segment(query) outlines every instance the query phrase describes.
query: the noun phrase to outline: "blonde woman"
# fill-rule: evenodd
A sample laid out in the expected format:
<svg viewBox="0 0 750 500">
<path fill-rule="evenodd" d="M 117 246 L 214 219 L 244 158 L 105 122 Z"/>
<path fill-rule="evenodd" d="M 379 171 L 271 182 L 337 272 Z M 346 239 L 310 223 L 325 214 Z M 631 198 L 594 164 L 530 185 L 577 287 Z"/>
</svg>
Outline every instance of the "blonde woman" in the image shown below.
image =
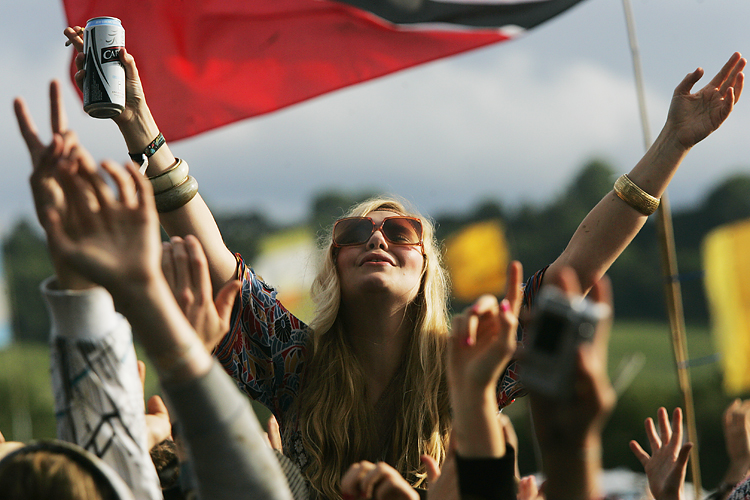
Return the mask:
<svg viewBox="0 0 750 500">
<path fill-rule="evenodd" d="M 313 287 L 319 313 L 307 327 L 276 301 L 274 289 L 262 281 L 243 260 L 229 251 L 184 162 L 176 159 L 162 137 L 146 103 L 133 57 L 122 49 L 121 56 L 127 75 L 127 100 L 125 109 L 115 120 L 134 159 L 148 160 L 146 173 L 154 183 L 162 226 L 171 236 L 195 235 L 204 247 L 214 291 L 222 288 L 229 280 L 242 279 L 241 293 L 233 314 L 231 330 L 217 346 L 216 354 L 244 392 L 268 405 L 279 421 L 286 454 L 297 461 L 317 492 L 327 498 L 339 498 L 339 479 L 352 462 L 366 459 L 387 460 L 416 485 L 422 481 L 421 453 L 442 462 L 450 423 L 444 365 L 445 340 L 448 333 L 445 276 L 429 222 L 392 200 L 375 200 L 354 208 L 346 219 L 338 222 L 325 244 L 323 264 Z M 690 148 L 720 126 L 732 110 L 742 90 L 745 60 L 736 52 L 707 86 L 694 94 L 690 91 L 703 74 L 702 68 L 688 74 L 676 88 L 665 127 L 645 156 L 586 217 L 564 252 L 546 271 L 554 273 L 563 266 L 573 267 L 585 292 L 594 285 L 641 228 Z M 499 405 L 507 405 L 519 390 L 513 366 L 507 368 L 499 385 Z M 174 275 L 178 296 L 191 297 L 189 276 Z M 540 271 L 527 283 L 525 301 L 528 306 L 544 275 Z M 64 31 L 79 52 L 83 49 L 79 26 Z M 84 73 L 80 68 L 75 77 L 80 86 Z M 76 62 L 81 69 L 84 57 L 80 53 Z"/>
</svg>

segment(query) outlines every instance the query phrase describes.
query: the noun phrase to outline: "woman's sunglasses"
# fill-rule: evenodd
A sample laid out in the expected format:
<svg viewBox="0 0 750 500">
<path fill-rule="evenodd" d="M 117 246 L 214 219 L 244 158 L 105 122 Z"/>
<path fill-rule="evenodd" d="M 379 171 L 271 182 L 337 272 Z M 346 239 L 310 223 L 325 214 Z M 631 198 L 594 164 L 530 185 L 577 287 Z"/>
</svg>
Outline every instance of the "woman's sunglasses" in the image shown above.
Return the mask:
<svg viewBox="0 0 750 500">
<path fill-rule="evenodd" d="M 333 233 L 333 246 L 338 247 L 365 244 L 376 231 L 380 230 L 384 237 L 389 243 L 399 245 L 422 245 L 423 229 L 421 222 L 418 218 L 403 216 L 394 216 L 384 218 L 378 227 L 370 217 L 352 217 L 340 219 L 335 223 Z"/>
</svg>

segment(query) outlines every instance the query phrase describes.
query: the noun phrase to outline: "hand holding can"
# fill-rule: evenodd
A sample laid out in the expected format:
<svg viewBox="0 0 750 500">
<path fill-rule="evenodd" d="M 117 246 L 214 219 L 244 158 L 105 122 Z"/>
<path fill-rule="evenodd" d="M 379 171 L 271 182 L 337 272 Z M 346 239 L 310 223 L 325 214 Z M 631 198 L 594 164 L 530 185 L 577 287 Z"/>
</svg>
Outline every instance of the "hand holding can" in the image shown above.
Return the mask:
<svg viewBox="0 0 750 500">
<path fill-rule="evenodd" d="M 125 70 L 119 59 L 120 50 L 125 47 L 125 33 L 119 19 L 112 17 L 97 17 L 89 20 L 84 30 L 85 76 L 83 83 L 83 90 L 84 110 L 91 116 L 97 118 L 111 118 L 117 116 L 123 111 L 125 103 Z"/>
</svg>

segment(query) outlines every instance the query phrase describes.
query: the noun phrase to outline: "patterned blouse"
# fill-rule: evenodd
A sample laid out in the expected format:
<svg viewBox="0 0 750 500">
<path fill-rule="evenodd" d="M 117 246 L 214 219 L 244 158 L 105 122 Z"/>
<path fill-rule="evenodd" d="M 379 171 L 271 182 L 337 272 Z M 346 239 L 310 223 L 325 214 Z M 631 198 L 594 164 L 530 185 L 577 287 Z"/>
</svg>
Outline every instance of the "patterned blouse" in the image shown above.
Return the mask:
<svg viewBox="0 0 750 500">
<path fill-rule="evenodd" d="M 295 401 L 300 388 L 305 365 L 306 343 L 312 332 L 308 327 L 284 307 L 276 298 L 276 290 L 267 284 L 238 256 L 238 275 L 242 282 L 239 300 L 235 302 L 231 317 L 230 330 L 217 347 L 214 353 L 224 368 L 234 379 L 242 391 L 268 408 L 279 422 L 284 452 L 304 471 L 308 463 L 308 458 L 303 447 L 298 425 L 290 426 L 284 424 L 297 421 Z M 526 393 L 519 381 L 517 367 L 514 360 L 508 367 L 498 385 L 498 400 L 500 409 L 507 406 L 516 398 Z M 524 307 L 530 307 L 539 289 L 546 267 L 529 278 L 524 287 Z"/>
</svg>

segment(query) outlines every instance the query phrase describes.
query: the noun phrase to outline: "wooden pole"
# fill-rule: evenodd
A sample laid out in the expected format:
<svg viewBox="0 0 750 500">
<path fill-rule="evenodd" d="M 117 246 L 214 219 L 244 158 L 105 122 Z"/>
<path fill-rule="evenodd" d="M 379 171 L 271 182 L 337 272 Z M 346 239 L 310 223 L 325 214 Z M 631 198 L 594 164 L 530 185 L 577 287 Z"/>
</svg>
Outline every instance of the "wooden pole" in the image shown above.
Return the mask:
<svg viewBox="0 0 750 500">
<path fill-rule="evenodd" d="M 699 450 L 691 381 L 687 359 L 687 347 L 681 289 L 678 277 L 678 272 L 671 212 L 668 196 L 664 191 L 657 216 L 659 240 L 662 259 L 662 270 L 665 280 L 665 292 L 670 324 L 672 344 L 679 385 L 683 398 L 688 438 L 694 445 L 691 451 L 691 473 L 696 499 L 700 498 L 702 490 L 699 460 Z M 652 142 L 647 112 L 641 67 L 634 22 L 630 0 L 623 1 L 636 83 L 645 150 L 649 148 Z"/>
</svg>

